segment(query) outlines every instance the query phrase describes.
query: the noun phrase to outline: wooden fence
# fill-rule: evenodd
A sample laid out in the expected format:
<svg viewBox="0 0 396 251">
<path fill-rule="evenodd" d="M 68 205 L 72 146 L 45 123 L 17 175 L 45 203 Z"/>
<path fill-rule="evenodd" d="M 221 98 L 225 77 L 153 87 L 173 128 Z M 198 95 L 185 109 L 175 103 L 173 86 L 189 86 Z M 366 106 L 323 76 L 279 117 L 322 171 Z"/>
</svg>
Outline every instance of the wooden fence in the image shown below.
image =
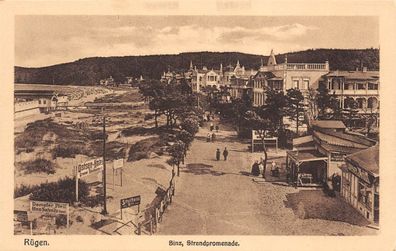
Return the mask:
<svg viewBox="0 0 396 251">
<path fill-rule="evenodd" d="M 166 209 L 172 202 L 172 198 L 175 194 L 175 189 L 174 172 L 172 172 L 172 178 L 169 183 L 169 186 L 166 191 L 162 194 L 157 196 L 161 197 L 160 201 L 156 203 L 151 207 L 145 209 L 141 212 L 147 212 L 148 218 L 138 223 L 137 232 L 138 236 L 142 234 L 142 230 L 147 229 L 150 235 L 158 231 L 159 225 L 162 221 L 163 215 Z"/>
</svg>

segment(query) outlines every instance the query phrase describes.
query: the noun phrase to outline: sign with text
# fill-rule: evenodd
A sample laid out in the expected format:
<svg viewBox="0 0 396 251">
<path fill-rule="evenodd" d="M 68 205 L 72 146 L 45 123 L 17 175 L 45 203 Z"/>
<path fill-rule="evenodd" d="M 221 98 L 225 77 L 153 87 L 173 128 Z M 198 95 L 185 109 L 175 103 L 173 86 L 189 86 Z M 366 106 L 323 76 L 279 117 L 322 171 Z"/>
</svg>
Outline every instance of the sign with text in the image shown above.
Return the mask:
<svg viewBox="0 0 396 251">
<path fill-rule="evenodd" d="M 140 205 L 141 200 L 141 196 L 139 195 L 137 196 L 131 197 L 123 199 L 120 200 L 120 204 L 121 208 L 122 209 L 138 205 Z"/>
<path fill-rule="evenodd" d="M 30 206 L 31 212 L 37 212 L 51 214 L 68 214 L 69 204 L 67 203 L 52 202 L 40 201 L 30 201 L 31 205 Z"/>
<path fill-rule="evenodd" d="M 331 155 L 331 161 L 344 161 L 345 154 L 340 153 L 336 152 L 332 152 Z"/>
<path fill-rule="evenodd" d="M 114 160 L 113 163 L 113 169 L 116 169 L 123 168 L 123 166 L 124 160 L 122 159 L 116 159 L 118 160 Z"/>
<path fill-rule="evenodd" d="M 102 170 L 103 168 L 103 158 L 99 158 L 91 160 L 90 160 L 83 163 L 77 165 L 76 168 L 77 172 L 79 175 L 79 177 L 83 177 L 88 175 L 99 170 Z"/>
</svg>

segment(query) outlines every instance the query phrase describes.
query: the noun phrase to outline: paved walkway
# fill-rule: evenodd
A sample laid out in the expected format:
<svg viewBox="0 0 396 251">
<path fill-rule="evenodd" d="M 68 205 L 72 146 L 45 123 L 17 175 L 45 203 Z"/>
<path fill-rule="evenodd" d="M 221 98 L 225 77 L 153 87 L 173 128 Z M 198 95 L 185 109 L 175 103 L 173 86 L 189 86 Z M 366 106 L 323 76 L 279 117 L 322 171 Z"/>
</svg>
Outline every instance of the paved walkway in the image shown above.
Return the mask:
<svg viewBox="0 0 396 251">
<path fill-rule="evenodd" d="M 254 178 L 248 175 L 253 161 L 259 158 L 260 154 L 248 152 L 247 145 L 239 142 L 236 138 L 235 131 L 222 131 L 218 134 L 216 143 L 206 142 L 207 128 L 201 128 L 193 143 L 185 164 L 181 171 L 176 187 L 176 192 L 173 203 L 165 214 L 157 234 L 186 235 L 280 235 L 340 235 L 375 234 L 375 230 L 343 222 L 318 219 L 302 219 L 297 216 L 302 214 L 295 213 L 293 206 L 288 203 L 287 195 L 299 192 L 299 189 L 286 186 L 277 185 L 259 178 Z M 229 160 L 216 161 L 215 156 L 216 147 L 222 151 L 226 146 L 229 150 Z M 314 193 L 318 196 L 324 196 L 323 193 Z"/>
</svg>

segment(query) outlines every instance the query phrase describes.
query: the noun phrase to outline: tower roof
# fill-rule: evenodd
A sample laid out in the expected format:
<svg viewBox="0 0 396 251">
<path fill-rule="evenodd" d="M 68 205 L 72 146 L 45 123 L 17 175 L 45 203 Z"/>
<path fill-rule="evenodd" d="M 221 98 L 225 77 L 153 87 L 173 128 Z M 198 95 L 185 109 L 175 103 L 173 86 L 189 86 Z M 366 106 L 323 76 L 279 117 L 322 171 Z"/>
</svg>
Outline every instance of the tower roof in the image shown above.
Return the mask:
<svg viewBox="0 0 396 251">
<path fill-rule="evenodd" d="M 268 66 L 272 65 L 276 65 L 277 63 L 276 64 L 276 59 L 272 48 L 271 51 L 267 64 Z"/>
</svg>

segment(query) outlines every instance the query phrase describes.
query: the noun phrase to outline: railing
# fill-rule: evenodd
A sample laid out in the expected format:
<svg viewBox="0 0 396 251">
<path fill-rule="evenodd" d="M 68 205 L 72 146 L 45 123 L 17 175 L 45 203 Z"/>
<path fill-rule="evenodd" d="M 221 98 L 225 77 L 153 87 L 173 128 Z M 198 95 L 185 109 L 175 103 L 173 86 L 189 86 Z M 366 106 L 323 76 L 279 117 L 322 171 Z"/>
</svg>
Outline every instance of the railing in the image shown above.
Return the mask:
<svg viewBox="0 0 396 251">
<path fill-rule="evenodd" d="M 166 209 L 172 202 L 172 197 L 174 196 L 175 192 L 175 184 L 174 179 L 175 175 L 173 171 L 172 172 L 172 178 L 169 183 L 169 186 L 166 191 L 163 198 L 162 197 L 161 201 L 152 207 L 144 209 L 143 211 L 148 211 L 149 215 L 148 219 L 138 223 L 137 232 L 138 235 L 141 235 L 143 229 L 148 227 L 150 235 L 158 231 L 159 226 L 158 226 L 161 221 L 162 223 L 163 213 L 164 215 Z"/>
<path fill-rule="evenodd" d="M 262 71 L 282 70 L 319 70 L 317 71 L 329 70 L 329 66 L 328 63 L 283 63 L 283 64 L 268 66 L 264 66 L 259 69 Z"/>
</svg>

